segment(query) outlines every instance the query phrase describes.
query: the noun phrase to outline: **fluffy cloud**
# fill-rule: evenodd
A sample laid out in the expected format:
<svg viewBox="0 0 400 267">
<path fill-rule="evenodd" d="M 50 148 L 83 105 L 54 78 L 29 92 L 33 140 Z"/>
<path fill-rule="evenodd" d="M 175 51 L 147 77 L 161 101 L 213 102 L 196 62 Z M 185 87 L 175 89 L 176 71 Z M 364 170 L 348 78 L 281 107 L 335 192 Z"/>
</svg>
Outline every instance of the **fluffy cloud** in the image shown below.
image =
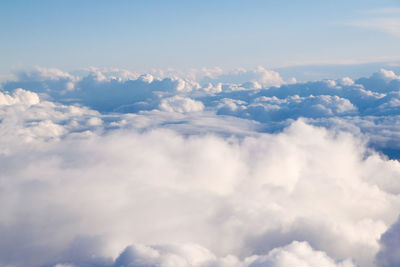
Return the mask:
<svg viewBox="0 0 400 267">
<path fill-rule="evenodd" d="M 179 117 L 178 113 L 197 112 L 204 112 L 203 116 L 198 114 L 198 120 L 203 120 L 213 114 L 236 117 L 264 124 L 259 128 L 269 132 L 283 129 L 292 120 L 301 117 L 306 118 L 308 122 L 323 126 L 329 126 L 351 128 L 356 132 L 360 131 L 371 139 L 374 147 L 393 157 L 400 157 L 397 135 L 396 119 L 400 111 L 400 77 L 392 71 L 382 69 L 369 77 L 365 77 L 354 80 L 348 77 L 336 80 L 327 80 L 299 83 L 289 83 L 282 80 L 278 73 L 260 67 L 255 70 L 239 70 L 228 72 L 218 69 L 191 70 L 186 74 L 172 70 L 141 75 L 118 69 L 104 70 L 91 68 L 73 75 L 56 69 L 37 68 L 29 72 L 18 72 L 14 81 L 3 82 L 2 87 L 12 93 L 22 89 L 37 93 L 41 99 L 61 103 L 65 105 L 75 105 L 86 106 L 103 113 L 134 114 L 154 113 L 156 110 L 176 113 L 175 118 Z M 10 103 L 6 98 L 7 93 L 2 93 L 1 102 Z M 225 118 L 218 118 L 214 115 L 213 120 L 228 120 Z M 152 118 L 159 122 L 159 116 Z M 121 124 L 126 120 L 121 118 Z"/>
<path fill-rule="evenodd" d="M 311 267 L 315 266 L 328 267 L 354 267 L 354 263 L 348 260 L 340 262 L 336 262 L 330 258 L 323 252 L 313 250 L 306 242 L 294 242 L 284 247 L 275 248 L 266 255 L 254 255 L 241 260 L 235 256 L 231 255 L 223 257 L 218 257 L 205 248 L 195 244 L 183 244 L 179 245 L 175 244 L 154 246 L 134 245 L 128 246 L 118 257 L 114 262 L 104 259 L 101 260 L 97 259 L 85 263 L 85 266 L 122 267 L 124 266 L 147 267 L 153 267 L 158 266 L 165 267 L 169 266 L 184 267 L 266 267 L 293 266 L 298 266 Z M 83 266 L 80 264 L 74 265 L 70 264 L 58 264 L 54 267 L 66 267 Z"/>
<path fill-rule="evenodd" d="M 13 95 L 5 94 L 0 92 L 0 106 L 2 105 L 6 105 L 8 106 L 16 104 L 20 104 L 29 106 L 34 105 L 39 103 L 39 99 L 38 95 L 29 91 L 24 90 L 20 88 L 19 88 L 14 91 Z"/>
<path fill-rule="evenodd" d="M 397 75 L 388 71 L 381 71 L 368 78 L 355 80 L 349 78 L 283 85 L 279 87 L 249 86 L 220 83 L 219 90 L 203 87 L 200 81 L 175 78 L 157 78 L 152 75 L 138 75 L 132 78 L 120 79 L 92 69 L 89 75 L 78 77 L 52 70 L 3 84 L 4 90 L 0 94 L 0 252 L 0 266 L 80 266 L 214 266 L 229 267 L 286 266 L 390 266 L 397 263 L 397 219 L 400 207 L 400 163 L 372 149 L 377 148 L 388 155 L 387 148 L 398 149 L 399 127 Z M 69 89 L 64 86 L 73 82 Z"/>
<path fill-rule="evenodd" d="M 135 79 L 124 80 L 114 76 L 107 76 L 96 69 L 92 69 L 87 76 L 82 77 L 69 75 L 56 75 L 59 72 L 53 71 L 49 73 L 57 73 L 49 77 L 48 71 L 37 69 L 32 72 L 28 72 L 24 75 L 18 74 L 16 81 L 7 82 L 3 86 L 5 90 L 13 91 L 17 88 L 23 88 L 32 91 L 55 101 L 65 103 L 78 103 L 105 112 L 115 111 L 132 112 L 143 110 L 156 108 L 161 97 L 166 95 L 173 94 L 178 91 L 183 91 L 188 90 L 185 81 L 178 79 L 165 78 L 163 79 L 156 79 L 152 76 L 148 74 L 139 76 Z"/>
<path fill-rule="evenodd" d="M 156 129 L 140 133 L 135 130 L 112 130 L 105 134 L 90 126 L 107 127 L 107 116 L 98 124 L 99 115 L 84 110 L 74 113 L 62 112 L 64 119 L 59 118 L 58 109 L 73 107 L 40 103 L 26 108 L 25 113 L 31 113 L 33 108 L 46 110 L 48 116 L 42 118 L 48 125 L 61 127 L 63 134 L 43 131 L 53 135 L 53 139 L 43 138 L 43 134 L 23 122 L 13 127 L 28 130 L 31 138 L 16 146 L 24 138 L 13 138 L 11 131 L 6 142 L 2 139 L 3 150 L 1 164 L 1 234 L 4 238 L 0 241 L 2 265 L 37 266 L 60 263 L 84 266 L 95 258 L 97 266 L 105 266 L 129 244 L 196 243 L 195 249 L 177 248 L 167 252 L 148 248 L 143 252 L 130 248 L 119 257 L 121 261 L 127 257 L 135 263 L 160 266 L 169 265 L 196 266 L 212 260 L 223 266 L 239 266 L 254 254 L 265 255 L 254 260 L 254 264 L 268 264 L 279 266 L 291 261 L 311 265 L 318 261 L 333 267 L 337 259 L 351 258 L 364 266 L 370 266 L 379 247 L 380 236 L 396 218 L 392 211 L 400 207 L 396 193 L 384 186 L 376 186 L 375 172 L 399 172 L 400 166 L 373 154 L 366 157 L 366 148 L 348 134 L 335 134 L 298 121 L 280 134 L 259 134 L 255 136 L 225 139 L 215 135 L 192 135 L 185 137 L 172 130 Z M 284 247 L 296 240 L 308 242 L 317 252 L 301 242 Z M 72 118 L 81 123 L 72 128 L 69 122 Z M 50 127 L 37 121 L 42 130 Z M 393 178 L 385 175 L 380 183 Z M 79 130 L 92 133 L 76 135 Z"/>
<path fill-rule="evenodd" d="M 180 95 L 169 98 L 163 99 L 160 104 L 159 108 L 166 111 L 173 112 L 180 112 L 178 113 L 187 112 L 198 112 L 203 110 L 204 106 L 202 102 L 196 101 L 189 98 L 180 96 L 178 96 Z"/>
<path fill-rule="evenodd" d="M 239 69 L 226 73 L 222 73 L 218 76 L 204 77 L 202 81 L 203 83 L 208 82 L 218 82 L 228 84 L 234 84 L 243 85 L 244 88 L 248 87 L 258 89 L 262 87 L 266 88 L 272 86 L 278 86 L 284 84 L 285 82 L 278 72 L 266 69 L 260 66 L 254 70 Z"/>
<path fill-rule="evenodd" d="M 348 260 L 341 262 L 337 263 L 322 252 L 313 250 L 308 243 L 304 242 L 298 242 L 294 241 L 294 242 L 287 246 L 280 248 L 276 248 L 269 252 L 268 255 L 255 257 L 257 259 L 248 266 L 251 267 L 269 267 L 292 266 L 300 266 L 309 267 L 313 266 L 330 267 L 351 267 L 355 266 L 352 262 Z"/>
<path fill-rule="evenodd" d="M 246 105 L 247 103 L 230 99 L 224 99 L 217 112 L 217 114 L 231 115 L 252 119 L 263 122 L 274 121 L 281 121 L 289 118 L 310 117 L 308 118 L 319 117 L 326 117 L 342 115 L 350 115 L 355 113 L 358 111 L 349 100 L 335 96 L 329 96 L 329 95 L 302 97 L 296 95 L 281 99 L 275 97 L 267 97 L 263 96 L 255 99 L 250 105 Z"/>
<path fill-rule="evenodd" d="M 6 90 L 11 91 L 21 88 L 38 93 L 44 98 L 66 104 L 75 103 L 81 104 L 102 112 L 136 113 L 141 111 L 158 109 L 175 110 L 166 103 L 179 98 L 185 99 L 188 106 L 191 100 L 195 101 L 198 112 L 202 104 L 207 110 L 213 110 L 219 114 L 230 115 L 253 119 L 263 122 L 272 120 L 277 121 L 301 116 L 310 118 L 323 117 L 357 115 L 393 115 L 398 113 L 399 101 L 400 78 L 393 71 L 381 70 L 367 78 L 361 78 L 355 81 L 347 77 L 339 80 L 328 80 L 313 82 L 287 84 L 280 78 L 279 73 L 260 68 L 253 71 L 239 70 L 226 74 L 219 74 L 210 78 L 202 78 L 198 80 L 183 79 L 176 76 L 157 78 L 149 74 L 143 75 L 129 75 L 124 71 L 119 77 L 117 72 L 102 72 L 97 69 L 91 69 L 86 76 L 75 76 L 58 70 L 38 68 L 31 72 L 18 73 L 16 81 L 5 82 L 2 87 Z M 229 110 L 229 106 L 223 106 L 229 98 L 232 103 L 236 101 L 241 102 L 241 107 L 247 111 L 243 113 L 236 110 Z M 188 112 L 185 108 L 177 108 L 176 112 Z"/>
</svg>

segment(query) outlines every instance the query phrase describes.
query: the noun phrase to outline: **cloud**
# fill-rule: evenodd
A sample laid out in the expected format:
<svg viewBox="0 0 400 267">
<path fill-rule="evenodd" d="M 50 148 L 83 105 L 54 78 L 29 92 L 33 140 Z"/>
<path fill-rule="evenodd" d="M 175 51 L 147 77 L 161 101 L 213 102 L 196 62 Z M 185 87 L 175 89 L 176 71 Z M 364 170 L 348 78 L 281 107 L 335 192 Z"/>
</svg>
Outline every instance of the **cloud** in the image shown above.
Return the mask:
<svg viewBox="0 0 400 267">
<path fill-rule="evenodd" d="M 147 246 L 139 244 L 130 245 L 114 260 L 103 258 L 94 258 L 67 264 L 56 264 L 55 267 L 77 267 L 81 266 L 94 267 L 121 267 L 125 266 L 144 267 L 166 266 L 189 267 L 257 267 L 300 266 L 343 267 L 355 267 L 354 263 L 348 260 L 337 262 L 327 256 L 324 252 L 313 250 L 308 243 L 295 241 L 284 247 L 275 248 L 267 254 L 263 255 L 254 255 L 247 257 L 242 260 L 233 255 L 228 255 L 224 257 L 219 257 L 203 247 L 193 243 Z"/>
<path fill-rule="evenodd" d="M 208 250 L 195 244 L 184 244 L 182 245 L 163 245 L 152 247 L 136 245 L 130 246 L 125 249 L 115 261 L 114 266 L 160 266 L 175 266 L 188 267 L 205 266 L 203 267 L 212 266 L 239 266 L 244 266 L 235 256 L 229 256 L 221 258 L 218 258 Z"/>
<path fill-rule="evenodd" d="M 158 78 L 150 74 L 136 75 L 117 70 L 108 70 L 90 69 L 85 75 L 77 76 L 56 70 L 49 70 L 38 68 L 33 73 L 19 74 L 22 78 L 3 83 L 3 88 L 11 92 L 21 88 L 37 93 L 44 100 L 50 100 L 68 105 L 73 104 L 87 106 L 100 112 L 133 113 L 137 114 L 149 111 L 161 110 L 179 113 L 191 111 L 205 111 L 221 115 L 228 115 L 253 120 L 264 123 L 280 123 L 287 126 L 287 120 L 303 117 L 311 119 L 325 118 L 325 120 L 333 117 L 348 121 L 354 121 L 355 116 L 366 118 L 366 116 L 396 116 L 399 112 L 399 97 L 400 81 L 399 76 L 392 71 L 382 69 L 368 77 L 363 77 L 356 80 L 346 77 L 335 80 L 327 80 L 299 83 L 285 83 L 278 86 L 266 87 L 262 85 L 261 76 L 280 78 L 278 73 L 261 68 L 251 71 L 239 70 L 231 74 L 223 74 L 222 70 L 211 72 L 217 74 L 211 75 L 207 70 L 203 71 L 214 78 L 205 83 L 204 76 L 198 75 L 193 75 L 201 80 L 189 80 L 190 75 L 185 78 L 180 78 L 169 73 L 169 77 Z M 224 75 L 230 76 L 236 83 L 224 82 Z M 264 126 L 269 129 L 269 124 Z"/>
<path fill-rule="evenodd" d="M 377 266 L 380 267 L 389 267 L 398 266 L 400 263 L 400 220 L 397 220 L 388 230 L 388 231 L 383 234 L 381 238 L 381 242 L 382 246 L 376 258 Z"/>
<path fill-rule="evenodd" d="M 0 98 L 0 266 L 130 266 L 302 266 L 389 266 L 384 262 L 395 263 L 396 237 L 400 187 L 400 163 L 387 157 L 399 151 L 399 75 L 386 69 L 357 80 L 348 78 L 288 84 L 268 87 L 255 80 L 235 83 L 210 82 L 211 86 L 186 78 L 161 78 L 147 74 L 118 79 L 115 69 L 110 75 L 94 68 L 80 77 L 54 70 L 31 74 L 3 84 Z M 237 76 L 243 76 L 256 74 L 243 71 Z M 221 75 L 216 71 L 213 79 Z"/>
<path fill-rule="evenodd" d="M 151 109 L 157 107 L 160 96 L 179 91 L 183 91 L 187 89 L 186 84 L 183 80 L 167 78 L 161 79 L 156 79 L 149 74 L 140 76 L 133 80 L 120 79 L 114 76 L 108 77 L 96 69 L 91 70 L 87 76 L 82 77 L 78 77 L 67 75 L 60 71 L 49 71 L 39 68 L 34 71 L 23 74 L 17 74 L 19 78 L 15 81 L 11 81 L 3 84 L 5 90 L 13 91 L 17 88 L 24 88 L 42 95 L 45 98 L 51 99 L 58 102 L 67 103 L 75 102 L 104 112 L 119 111 L 123 110 L 133 112 L 143 109 Z"/>
<path fill-rule="evenodd" d="M 67 105 L 87 106 L 102 113 L 133 114 L 150 114 L 156 122 L 161 124 L 159 111 L 176 113 L 174 121 L 178 120 L 178 113 L 197 112 L 197 122 L 212 118 L 212 120 L 226 121 L 226 116 L 236 117 L 248 121 L 243 124 L 264 124 L 255 128 L 270 132 L 283 129 L 291 120 L 303 117 L 310 123 L 316 122 L 319 126 L 339 126 L 356 124 L 356 128 L 371 139 L 375 147 L 392 157 L 400 157 L 396 140 L 397 128 L 385 122 L 394 121 L 399 112 L 399 101 L 400 78 L 394 71 L 382 69 L 368 77 L 364 77 L 354 80 L 348 77 L 334 80 L 326 80 L 298 83 L 283 82 L 278 73 L 260 67 L 255 70 L 239 70 L 228 72 L 218 69 L 190 70 L 186 75 L 170 69 L 166 72 L 140 75 L 123 70 L 91 68 L 73 75 L 60 70 L 39 68 L 27 73 L 19 72 L 15 80 L 3 83 L 3 88 L 11 92 L 23 88 L 27 91 L 36 92 L 42 100 L 49 100 Z M 263 77 L 276 79 L 278 86 L 269 87 L 262 85 Z M 209 124 L 206 129 L 219 130 Z M 378 123 L 379 127 L 369 127 Z M 185 129 L 185 124 L 180 123 L 181 127 Z M 191 127 L 200 128 L 192 123 Z M 127 119 L 121 119 L 122 125 Z M 133 116 L 128 116 L 130 121 Z M 234 127 L 236 132 L 239 127 Z M 173 117 L 169 114 L 168 119 Z"/>
<path fill-rule="evenodd" d="M 106 264 L 103 260 L 102 265 L 94 262 L 85 265 L 88 266 L 120 267 L 125 266 L 146 267 L 165 266 L 190 267 L 257 267 L 300 266 L 343 267 L 354 267 L 355 265 L 349 260 L 337 263 L 322 252 L 313 250 L 306 242 L 297 242 L 295 241 L 287 246 L 274 249 L 266 255 L 253 255 L 242 260 L 232 255 L 222 257 L 218 257 L 205 248 L 195 244 L 167 245 L 150 246 L 138 245 L 132 245 L 127 247 L 112 264 Z M 81 266 L 79 265 L 63 265 L 59 264 L 55 266 Z"/>
<path fill-rule="evenodd" d="M 248 82 L 255 84 L 257 88 L 263 87 L 278 86 L 285 83 L 283 79 L 278 72 L 270 70 L 264 69 L 266 68 L 260 66 L 254 70 L 239 69 L 227 73 L 223 73 L 218 76 L 211 77 L 207 77 L 203 78 L 203 83 L 208 82 L 216 82 L 236 84 L 242 84 L 246 85 Z"/>
<path fill-rule="evenodd" d="M 238 101 L 235 102 L 240 105 L 239 106 L 235 104 L 234 100 L 224 99 L 225 104 L 220 104 L 217 114 L 232 115 L 241 117 L 254 119 L 262 122 L 275 121 L 281 121 L 289 118 L 310 117 L 321 117 L 353 114 L 357 112 L 356 108 L 349 100 L 335 96 L 324 95 L 320 96 L 299 97 L 298 94 L 284 99 L 280 99 L 275 97 L 265 97 L 265 96 L 254 99 L 254 102 L 249 105 L 242 105 L 245 103 Z"/>
<path fill-rule="evenodd" d="M 39 99 L 38 95 L 29 91 L 24 90 L 20 88 L 19 88 L 14 91 L 13 95 L 5 94 L 0 92 L 0 105 L 8 105 L 6 106 L 18 104 L 29 106 L 34 105 L 39 103 Z"/>
<path fill-rule="evenodd" d="M 45 68 L 38 66 L 37 66 L 30 71 L 20 71 L 16 73 L 18 80 L 23 81 L 37 81 L 56 80 L 75 80 L 75 77 L 69 73 L 55 68 Z"/>
<path fill-rule="evenodd" d="M 104 71 L 94 68 L 88 69 L 85 76 L 75 76 L 56 69 L 47 69 L 38 67 L 31 71 L 25 72 L 18 72 L 14 81 L 5 82 L 2 87 L 10 92 L 18 88 L 23 88 L 47 96 L 56 101 L 66 103 L 77 102 L 95 109 L 105 112 L 115 111 L 132 112 L 157 108 L 160 103 L 160 99 L 166 96 L 171 98 L 177 93 L 188 93 L 200 90 L 204 92 L 213 93 L 221 92 L 223 86 L 231 90 L 252 89 L 259 89 L 263 87 L 276 86 L 285 83 L 278 73 L 274 71 L 270 71 L 260 67 L 253 71 L 238 70 L 227 74 L 219 74 L 215 76 L 208 70 L 202 70 L 203 75 L 188 75 L 198 80 L 193 80 L 186 78 L 180 78 L 175 75 L 158 74 L 159 79 L 149 74 L 139 75 L 128 73 L 124 71 Z"/>
<path fill-rule="evenodd" d="M 374 73 L 371 77 L 367 78 L 361 78 L 357 80 L 357 83 L 362 85 L 368 90 L 374 91 L 377 92 L 382 92 L 395 91 L 399 89 L 400 87 L 400 76 L 396 75 L 393 71 L 389 71 L 384 69 L 382 69 L 378 72 Z"/>
<path fill-rule="evenodd" d="M 180 96 L 178 96 L 180 95 L 169 98 L 163 99 L 160 104 L 159 108 L 162 110 L 172 112 L 180 112 L 178 113 L 187 112 L 198 112 L 203 110 L 204 106 L 202 102 L 196 101 L 189 98 Z"/>
<path fill-rule="evenodd" d="M 314 100 L 305 101 L 304 106 L 320 98 L 322 108 L 339 111 L 341 107 L 333 108 L 332 101 L 322 100 L 331 97 L 339 97 L 344 101 L 349 101 L 360 113 L 369 108 L 369 115 L 374 115 L 371 110 L 386 102 L 393 102 L 393 96 L 387 94 L 400 89 L 400 79 L 394 72 L 383 69 L 369 77 L 359 79 L 355 81 L 347 77 L 336 80 L 326 80 L 314 82 L 287 84 L 283 82 L 277 72 L 265 70 L 261 67 L 254 71 L 239 70 L 228 75 L 222 74 L 207 82 L 195 80 L 182 79 L 177 77 L 159 79 L 149 74 L 137 75 L 135 79 L 123 79 L 108 73 L 103 73 L 96 69 L 92 69 L 87 76 L 79 77 L 55 70 L 40 69 L 24 74 L 18 74 L 23 78 L 3 83 L 3 89 L 13 91 L 20 87 L 40 94 L 42 98 L 64 103 L 78 103 L 103 112 L 111 112 L 136 113 L 143 110 L 151 110 L 159 108 L 168 98 L 181 97 L 200 102 L 207 108 L 221 106 L 223 99 L 230 99 L 244 101 L 249 105 L 257 104 L 262 97 L 278 98 L 282 104 L 290 102 L 292 98 L 298 96 Z M 310 117 L 330 115 L 336 112 L 316 112 Z M 272 83 L 270 79 L 278 81 Z M 294 117 L 290 115 L 286 117 Z"/>
<path fill-rule="evenodd" d="M 280 133 L 273 134 L 259 133 L 251 135 L 226 137 L 218 134 L 181 134 L 172 126 L 161 125 L 137 130 L 134 123 L 131 128 L 110 128 L 117 119 L 78 107 L 39 101 L 31 106 L 5 105 L 1 119 L 18 120 L 13 124 L 2 124 L 0 189 L 1 195 L 0 253 L 1 265 L 37 266 L 62 264 L 80 266 L 111 266 L 120 262 L 131 262 L 145 266 L 205 266 L 212 263 L 218 266 L 251 266 L 247 259 L 253 259 L 252 264 L 279 266 L 291 261 L 311 265 L 318 261 L 329 266 L 351 266 L 347 261 L 340 263 L 341 259 L 351 259 L 363 266 L 372 266 L 374 255 L 378 252 L 380 235 L 397 219 L 393 211 L 398 209 L 398 190 L 388 186 L 400 170 L 400 166 L 368 150 L 362 142 L 348 134 L 332 132 L 297 121 Z M 195 119 L 189 112 L 176 127 Z M 20 112 L 14 119 L 6 112 Z M 130 247 L 118 256 L 129 244 L 144 244 Z M 196 243 L 189 247 L 172 244 Z M 232 133 L 229 128 L 222 127 L 227 135 Z M 384 174 L 377 182 L 376 173 Z M 148 117 L 151 113 L 134 116 Z M 215 127 L 215 121 L 208 122 Z M 124 114 L 120 119 L 128 119 Z"/>
<path fill-rule="evenodd" d="M 264 256 L 258 256 L 255 261 L 250 264 L 250 267 L 267 267 L 290 266 L 308 266 L 335 267 L 333 266 L 349 267 L 356 266 L 350 261 L 345 261 L 337 263 L 322 252 L 313 250 L 308 243 L 304 242 L 294 242 L 284 247 L 274 249 Z"/>
<path fill-rule="evenodd" d="M 349 24 L 352 26 L 367 28 L 380 31 L 386 33 L 395 37 L 400 37 L 400 19 L 397 17 L 387 17 L 383 18 L 370 18 L 367 20 L 360 20 L 352 22 Z"/>
</svg>

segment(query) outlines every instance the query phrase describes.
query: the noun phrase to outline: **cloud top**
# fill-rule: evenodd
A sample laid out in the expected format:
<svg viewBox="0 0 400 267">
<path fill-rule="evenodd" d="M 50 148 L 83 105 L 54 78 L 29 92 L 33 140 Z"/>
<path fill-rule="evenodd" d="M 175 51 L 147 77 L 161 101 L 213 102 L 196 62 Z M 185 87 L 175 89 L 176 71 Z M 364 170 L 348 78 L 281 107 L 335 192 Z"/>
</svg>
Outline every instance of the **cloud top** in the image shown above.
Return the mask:
<svg viewBox="0 0 400 267">
<path fill-rule="evenodd" d="M 199 80 L 151 75 L 137 75 L 132 78 L 122 78 L 96 70 L 80 77 L 52 70 L 25 76 L 4 84 L 0 96 L 0 237 L 0 266 L 86 266 L 180 266 L 184 267 L 333 266 L 389 266 L 396 264 L 398 247 L 396 240 L 400 185 L 400 162 L 388 158 L 389 152 L 395 154 L 399 136 L 399 78 L 394 72 L 382 70 L 368 77 L 355 80 L 348 78 L 267 86 L 258 81 L 230 83 L 214 77 L 225 75 L 217 72 L 206 84 Z M 264 68 L 248 74 L 264 73 Z M 238 79 L 248 75 L 241 71 Z"/>
</svg>

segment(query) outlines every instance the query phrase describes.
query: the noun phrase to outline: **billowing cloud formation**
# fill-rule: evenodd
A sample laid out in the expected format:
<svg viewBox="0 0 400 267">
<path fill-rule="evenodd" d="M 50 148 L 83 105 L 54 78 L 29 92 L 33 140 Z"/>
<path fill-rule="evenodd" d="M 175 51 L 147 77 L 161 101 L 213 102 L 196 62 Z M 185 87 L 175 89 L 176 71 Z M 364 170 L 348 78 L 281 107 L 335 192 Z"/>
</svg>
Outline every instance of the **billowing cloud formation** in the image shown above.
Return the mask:
<svg viewBox="0 0 400 267">
<path fill-rule="evenodd" d="M 398 263 L 397 220 L 400 207 L 400 162 L 387 159 L 385 147 L 395 149 L 398 138 L 398 75 L 384 70 L 368 78 L 286 84 L 279 87 L 254 87 L 220 81 L 210 86 L 199 81 L 175 78 L 159 78 L 149 75 L 124 75 L 124 80 L 94 71 L 82 78 L 58 70 L 39 70 L 35 73 L 22 75 L 16 81 L 3 83 L 0 101 L 0 266 L 80 266 L 222 266 L 226 267 L 291 266 L 394 266 Z"/>
<path fill-rule="evenodd" d="M 199 92 L 208 93 L 216 93 L 221 92 L 222 88 L 231 90 L 254 89 L 259 89 L 263 87 L 278 86 L 285 83 L 278 73 L 274 71 L 270 71 L 260 67 L 253 71 L 237 70 L 233 72 L 217 74 L 204 70 L 201 75 L 188 75 L 197 80 L 192 80 L 188 78 L 180 78 L 175 75 L 168 75 L 162 74 L 157 78 L 150 74 L 138 75 L 124 71 L 101 72 L 97 69 L 90 69 L 86 75 L 82 76 L 69 74 L 56 69 L 47 69 L 38 67 L 29 72 L 20 72 L 16 74 L 16 80 L 3 84 L 4 89 L 12 91 L 20 87 L 41 94 L 45 94 L 53 99 L 64 103 L 77 102 L 100 111 L 136 112 L 142 110 L 150 110 L 158 107 L 162 98 L 174 96 L 178 93 L 186 93 L 189 97 L 193 92 L 197 96 Z"/>
<path fill-rule="evenodd" d="M 159 107 L 162 111 L 163 110 L 171 112 L 177 112 L 181 113 L 186 112 L 194 112 L 201 111 L 205 108 L 202 102 L 192 100 L 192 99 L 185 97 L 178 96 L 174 96 L 174 97 L 167 98 L 162 100 Z"/>
<path fill-rule="evenodd" d="M 242 261 L 232 255 L 219 258 L 203 247 L 194 244 L 172 245 L 161 245 L 152 247 L 140 245 L 133 245 L 126 248 L 114 262 L 106 259 L 98 259 L 86 262 L 86 266 L 122 267 L 124 266 L 151 267 L 162 266 L 191 267 L 268 267 L 291 266 L 300 266 L 311 267 L 315 266 L 328 267 L 354 267 L 355 265 L 350 261 L 336 262 L 327 256 L 322 252 L 313 250 L 306 242 L 297 242 L 295 241 L 287 246 L 274 249 L 266 255 L 256 255 L 246 258 Z M 56 267 L 73 267 L 73 264 L 57 264 Z"/>
<path fill-rule="evenodd" d="M 368 77 L 353 80 L 348 77 L 336 80 L 326 80 L 302 83 L 283 80 L 278 73 L 261 67 L 250 71 L 240 69 L 232 72 L 225 72 L 220 69 L 204 69 L 196 72 L 192 70 L 186 75 L 180 73 L 182 78 L 172 72 L 158 72 L 142 75 L 122 70 L 101 70 L 93 68 L 75 75 L 55 69 L 37 68 L 29 72 L 18 72 L 14 81 L 3 82 L 4 90 L 12 92 L 20 88 L 38 93 L 41 98 L 65 104 L 79 104 L 101 112 L 112 112 L 129 114 L 160 110 L 176 113 L 174 114 L 205 111 L 208 115 L 213 114 L 237 117 L 262 123 L 263 131 L 272 132 L 283 128 L 300 117 L 306 118 L 309 123 L 349 130 L 356 134 L 361 131 L 369 137 L 374 147 L 392 157 L 400 157 L 400 147 L 397 137 L 399 130 L 394 122 L 400 114 L 400 77 L 392 71 L 382 69 Z"/>
<path fill-rule="evenodd" d="M 45 98 L 64 103 L 79 103 L 100 111 L 129 113 L 166 107 L 167 103 L 172 101 L 177 102 L 177 98 L 185 99 L 186 103 L 197 103 L 194 110 L 199 111 L 200 103 L 209 110 L 213 110 L 221 114 L 226 114 L 253 119 L 263 122 L 272 121 L 281 121 L 288 118 L 309 117 L 311 118 L 354 115 L 365 116 L 397 115 L 399 99 L 400 77 L 391 71 L 382 70 L 367 78 L 361 78 L 355 81 L 347 77 L 339 80 L 330 80 L 302 83 L 285 83 L 278 73 L 260 68 L 254 71 L 239 70 L 228 74 L 220 74 L 213 78 L 203 78 L 196 80 L 181 79 L 175 76 L 160 79 L 148 74 L 144 75 L 127 75 L 124 71 L 119 77 L 93 70 L 83 77 L 73 75 L 57 70 L 49 70 L 39 68 L 31 72 L 18 73 L 17 80 L 3 83 L 3 89 L 13 91 L 18 88 L 23 88 L 40 94 Z M 185 108 L 179 108 L 183 111 L 188 112 Z M 125 77 L 136 77 L 129 80 Z"/>
</svg>

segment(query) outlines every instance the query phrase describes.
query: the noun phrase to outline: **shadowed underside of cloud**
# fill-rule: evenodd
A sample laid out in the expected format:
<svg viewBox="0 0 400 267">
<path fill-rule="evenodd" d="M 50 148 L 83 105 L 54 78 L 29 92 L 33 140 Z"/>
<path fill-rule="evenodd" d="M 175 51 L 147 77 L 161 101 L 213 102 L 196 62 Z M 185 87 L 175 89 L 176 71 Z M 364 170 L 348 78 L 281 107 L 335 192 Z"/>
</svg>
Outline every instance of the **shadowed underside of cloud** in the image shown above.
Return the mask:
<svg viewBox="0 0 400 267">
<path fill-rule="evenodd" d="M 123 73 L 123 78 L 96 72 L 80 77 L 57 70 L 40 69 L 35 72 L 19 74 L 18 80 L 3 84 L 4 89 L 0 94 L 0 260 L 0 266 L 114 267 L 131 266 L 233 267 L 284 266 L 366 266 L 395 266 L 399 264 L 397 234 L 400 199 L 400 163 L 371 149 L 399 148 L 398 77 L 392 72 L 383 70 L 369 77 L 354 81 L 348 78 L 304 83 L 290 83 L 280 80 L 279 74 L 262 69 L 236 72 L 237 80 L 226 81 L 228 74 L 212 73 L 195 80 Z"/>
</svg>

